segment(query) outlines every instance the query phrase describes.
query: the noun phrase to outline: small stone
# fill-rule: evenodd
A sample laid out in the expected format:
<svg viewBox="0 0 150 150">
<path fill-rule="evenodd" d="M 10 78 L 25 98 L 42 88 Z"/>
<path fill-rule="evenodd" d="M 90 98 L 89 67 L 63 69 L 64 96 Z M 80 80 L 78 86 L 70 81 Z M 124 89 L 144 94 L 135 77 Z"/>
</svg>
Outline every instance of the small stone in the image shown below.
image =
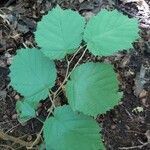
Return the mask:
<svg viewBox="0 0 150 150">
<path fill-rule="evenodd" d="M 113 131 L 116 127 L 116 125 L 111 125 L 111 129 L 113 129 Z"/>
<path fill-rule="evenodd" d="M 146 98 L 142 98 L 141 101 L 143 105 L 147 108 L 149 107 L 149 103 L 148 105 L 147 100 Z"/>
<path fill-rule="evenodd" d="M 15 100 L 19 100 L 20 98 L 20 96 L 19 95 L 15 95 L 14 99 L 15 97 Z"/>
<path fill-rule="evenodd" d="M 3 62 L 5 61 L 0 60 L 0 66 L 2 67 L 6 67 L 7 65 L 7 64 Z"/>
<path fill-rule="evenodd" d="M 141 90 L 143 91 L 139 94 L 139 98 L 143 98 L 146 97 L 147 93 L 147 91 L 145 90 Z"/>
<path fill-rule="evenodd" d="M 122 105 L 124 103 L 121 101 L 120 100 L 119 105 Z"/>
<path fill-rule="evenodd" d="M 11 64 L 13 59 L 12 55 L 11 55 L 8 53 L 6 53 L 5 56 L 7 59 L 7 64 L 10 65 Z"/>
<path fill-rule="evenodd" d="M 127 125 L 124 126 L 129 130 L 130 130 L 130 127 Z"/>
<path fill-rule="evenodd" d="M 13 120 L 16 120 L 18 115 L 17 114 L 13 114 L 12 117 Z"/>
<path fill-rule="evenodd" d="M 95 13 L 90 12 L 86 12 L 82 15 L 84 15 L 87 21 L 88 20 L 95 15 L 93 14 Z"/>
</svg>

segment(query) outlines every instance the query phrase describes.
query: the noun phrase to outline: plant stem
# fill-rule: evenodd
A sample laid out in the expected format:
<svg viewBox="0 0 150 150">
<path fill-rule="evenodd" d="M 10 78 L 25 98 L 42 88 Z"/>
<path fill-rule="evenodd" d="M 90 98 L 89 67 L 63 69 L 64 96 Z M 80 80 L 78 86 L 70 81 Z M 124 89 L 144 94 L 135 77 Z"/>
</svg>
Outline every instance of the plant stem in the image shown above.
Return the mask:
<svg viewBox="0 0 150 150">
<path fill-rule="evenodd" d="M 84 56 L 87 50 L 87 47 L 83 52 L 81 56 L 73 68 L 70 72 L 68 75 L 68 73 L 69 71 L 66 71 L 66 75 L 64 80 L 55 93 L 56 95 L 56 97 L 59 91 L 64 85 L 70 76 L 72 72 L 77 66 L 80 62 Z M 69 66 L 67 67 L 68 69 L 66 70 L 69 70 L 70 65 L 71 64 L 69 63 L 68 62 Z M 70 62 L 72 61 L 73 60 L 72 58 Z"/>
<path fill-rule="evenodd" d="M 53 111 L 54 108 L 56 107 L 55 102 L 56 97 L 57 97 L 60 90 L 64 85 L 70 76 L 72 72 L 77 66 L 80 62 L 84 56 L 87 50 L 87 48 L 84 50 L 81 56 L 78 60 L 74 67 L 73 68 L 70 72 L 69 74 L 68 74 L 71 62 L 72 62 L 78 52 L 84 47 L 86 47 L 84 46 L 82 47 L 80 47 L 76 52 L 68 63 L 68 65 L 64 81 L 62 83 L 59 87 L 56 92 L 52 93 L 53 97 L 52 98 L 49 94 L 49 97 L 51 101 L 51 107 L 49 108 L 49 112 L 45 120 L 46 121 L 49 117 Z M 28 147 L 26 148 L 31 149 L 32 149 L 34 145 L 36 145 L 40 139 L 42 133 L 44 128 L 44 125 L 43 125 L 39 133 L 38 133 L 36 138 L 32 144 Z"/>
</svg>

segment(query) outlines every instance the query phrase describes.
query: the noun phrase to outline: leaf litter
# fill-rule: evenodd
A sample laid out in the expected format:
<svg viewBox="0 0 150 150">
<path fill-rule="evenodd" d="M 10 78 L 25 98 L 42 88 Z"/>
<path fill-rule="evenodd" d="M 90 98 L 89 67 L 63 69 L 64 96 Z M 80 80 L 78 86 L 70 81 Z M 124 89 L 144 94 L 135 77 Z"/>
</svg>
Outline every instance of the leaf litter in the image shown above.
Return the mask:
<svg viewBox="0 0 150 150">
<path fill-rule="evenodd" d="M 140 27 L 143 29 L 141 35 L 142 39 L 134 44 L 134 51 L 130 51 L 130 55 L 124 51 L 119 53 L 117 57 L 95 57 L 90 54 L 87 54 L 83 61 L 89 60 L 94 62 L 109 61 L 115 65 L 115 69 L 119 74 L 119 79 L 121 83 L 120 88 L 125 93 L 121 103 L 112 110 L 107 112 L 107 114 L 98 116 L 97 120 L 102 126 L 102 132 L 105 144 L 108 150 L 119 149 L 134 147 L 138 149 L 148 150 L 149 137 L 150 123 L 150 93 L 149 95 L 150 88 L 149 77 L 150 41 L 150 34 L 149 29 Z M 10 88 L 8 89 L 9 78 L 7 78 L 9 61 L 5 54 L 9 52 L 10 56 L 15 54 L 16 49 L 27 46 L 31 47 L 35 45 L 33 33 L 36 29 L 37 21 L 39 21 L 42 15 L 44 14 L 58 3 L 63 7 L 78 10 L 81 14 L 88 13 L 97 13 L 102 8 L 112 9 L 113 6 L 131 17 L 135 17 L 134 15 L 138 13 L 137 4 L 132 2 L 124 4 L 120 0 L 115 0 L 114 5 L 110 4 L 110 0 L 105 2 L 96 0 L 82 1 L 63 1 L 63 2 L 52 0 L 54 1 L 40 1 L 18 0 L 9 5 L 8 7 L 4 8 L 4 3 L 1 4 L 0 13 L 4 17 L 0 17 L 0 57 L 0 89 L 3 97 L 0 103 L 1 108 L 0 113 L 0 129 L 8 133 L 15 137 L 25 136 L 21 139 L 28 142 L 34 141 L 36 133 L 38 133 L 42 124 L 37 120 L 33 119 L 23 126 L 19 124 L 15 116 L 15 104 L 17 100 L 18 94 Z M 46 109 L 51 104 L 46 101 L 41 104 L 41 106 L 38 111 L 39 117 L 44 118 L 47 114 Z M 66 62 L 64 59 L 61 66 L 59 61 L 56 63 L 59 77 L 57 81 L 59 83 L 63 78 L 62 69 L 65 70 Z M 13 141 L 1 140 L 0 145 L 5 145 L 12 146 Z M 143 107 L 143 112 L 134 112 L 133 110 L 138 107 Z M 59 96 L 63 101 L 63 103 L 66 103 L 63 91 Z M 141 80 L 140 76 L 145 72 L 144 79 L 145 83 L 143 85 L 143 77 Z M 146 62 L 147 66 L 141 74 L 141 72 Z M 13 147 L 16 148 L 21 147 L 14 143 Z M 142 81 L 142 88 L 138 91 L 139 86 Z M 135 94 L 136 89 L 139 93 Z M 76 58 L 77 59 L 79 57 L 80 53 Z M 146 1 L 148 5 L 148 1 Z"/>
</svg>

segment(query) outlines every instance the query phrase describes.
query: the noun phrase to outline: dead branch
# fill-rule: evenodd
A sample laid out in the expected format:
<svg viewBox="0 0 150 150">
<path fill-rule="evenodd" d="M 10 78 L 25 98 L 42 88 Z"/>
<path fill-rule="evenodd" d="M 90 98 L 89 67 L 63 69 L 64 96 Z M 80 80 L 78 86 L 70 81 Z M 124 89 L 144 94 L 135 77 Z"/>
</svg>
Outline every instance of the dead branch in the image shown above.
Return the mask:
<svg viewBox="0 0 150 150">
<path fill-rule="evenodd" d="M 27 147 L 31 146 L 32 142 L 27 142 L 15 137 L 11 136 L 7 134 L 2 131 L 0 131 L 0 139 L 12 141 L 12 142 L 17 143 L 23 146 Z"/>
</svg>

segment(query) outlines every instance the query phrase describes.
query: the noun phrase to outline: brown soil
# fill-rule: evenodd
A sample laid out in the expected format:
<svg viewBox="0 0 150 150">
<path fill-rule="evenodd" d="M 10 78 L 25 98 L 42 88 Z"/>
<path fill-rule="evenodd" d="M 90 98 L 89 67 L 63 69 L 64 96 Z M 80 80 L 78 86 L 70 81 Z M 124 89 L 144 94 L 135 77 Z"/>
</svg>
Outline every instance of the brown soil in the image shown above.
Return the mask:
<svg viewBox="0 0 150 150">
<path fill-rule="evenodd" d="M 127 4 L 125 5 L 119 1 L 114 0 L 115 5 L 111 5 L 108 1 L 96 0 L 92 0 L 80 2 L 77 0 L 53 0 L 49 1 L 43 0 L 6 0 L 0 2 L 0 14 L 7 15 L 7 20 L 0 18 L 0 84 L 0 130 L 12 136 L 23 140 L 29 142 L 33 141 L 43 125 L 38 119 L 32 119 L 22 126 L 17 120 L 17 117 L 15 109 L 15 103 L 20 97 L 18 93 L 8 86 L 10 80 L 8 76 L 9 72 L 9 67 L 12 57 L 19 48 L 26 46 L 31 47 L 36 45 L 33 33 L 36 29 L 37 22 L 41 19 L 42 15 L 47 13 L 47 11 L 53 8 L 56 4 L 60 4 L 64 8 L 70 8 L 78 11 L 83 15 L 89 16 L 91 12 L 96 14 L 103 8 L 111 9 L 116 8 L 120 11 L 123 11 L 126 16 L 137 12 L 137 9 L 134 3 Z M 141 29 L 141 39 L 134 43 L 134 49 L 132 49 L 127 53 L 125 50 L 112 57 L 95 57 L 88 53 L 86 54 L 81 63 L 87 61 L 100 62 L 106 60 L 114 64 L 116 72 L 118 73 L 118 78 L 120 82 L 120 91 L 123 91 L 123 97 L 118 106 L 104 114 L 96 118 L 102 128 L 102 133 L 105 145 L 108 150 L 130 149 L 137 150 L 150 150 L 150 77 L 150 29 Z M 25 147 L 15 143 L 6 139 L 0 139 L 0 149 L 4 150 L 8 150 L 13 148 L 19 150 L 25 150 Z M 58 73 L 58 84 L 63 80 L 66 67 L 66 60 L 56 62 Z M 47 114 L 47 109 L 50 105 L 49 101 L 45 100 L 38 109 L 39 119 L 44 120 Z M 66 98 L 63 92 L 58 97 L 66 104 Z M 141 112 L 136 109 L 138 108 L 144 108 Z M 80 54 L 76 56 L 76 61 L 80 55 Z M 140 76 L 145 70 L 144 76 Z M 38 145 L 34 148 L 38 150 Z M 8 19 L 10 24 L 6 23 Z M 53 89 L 57 88 L 57 84 Z"/>
</svg>

